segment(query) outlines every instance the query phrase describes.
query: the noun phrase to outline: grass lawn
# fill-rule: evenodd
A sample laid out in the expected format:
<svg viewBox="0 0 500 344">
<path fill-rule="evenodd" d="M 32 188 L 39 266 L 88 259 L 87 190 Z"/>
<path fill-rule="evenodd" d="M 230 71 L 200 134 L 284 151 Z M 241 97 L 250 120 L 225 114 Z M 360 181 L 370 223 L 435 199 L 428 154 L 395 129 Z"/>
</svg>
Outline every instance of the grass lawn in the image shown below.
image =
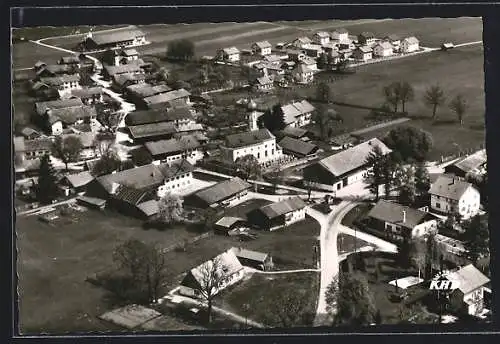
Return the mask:
<svg viewBox="0 0 500 344">
<path fill-rule="evenodd" d="M 225 209 L 224 216 L 240 217 L 247 220 L 247 214 L 251 211 L 272 203 L 271 201 L 263 199 L 251 199 L 244 202 L 237 205 L 237 206 Z"/>
<path fill-rule="evenodd" d="M 116 246 L 128 239 L 133 238 L 167 247 L 184 238 L 194 237 L 198 233 L 190 233 L 183 226 L 163 231 L 150 230 L 146 231 L 141 228 L 141 221 L 108 211 L 101 212 L 91 210 L 78 214 L 72 219 L 63 218 L 50 225 L 39 221 L 36 216 L 16 218 L 18 258 L 17 264 L 19 279 L 20 311 L 19 320 L 21 333 L 28 333 L 76 331 L 103 330 L 110 328 L 95 317 L 114 307 L 105 290 L 93 286 L 85 281 L 87 276 L 113 268 L 112 253 Z"/>
<path fill-rule="evenodd" d="M 95 33 L 96 32 L 102 30 L 103 30 L 127 26 L 125 25 L 104 25 L 94 26 L 83 25 L 79 26 L 52 26 L 36 27 L 14 28 L 12 34 L 16 37 L 24 37 L 25 40 L 36 40 L 44 38 L 56 36 L 71 35 L 78 33 L 84 33 L 88 32 L 91 27 Z"/>
<path fill-rule="evenodd" d="M 276 313 L 272 303 L 282 295 L 284 291 L 299 292 L 304 292 L 304 308 L 301 313 L 304 314 L 315 314 L 319 289 L 319 273 L 313 272 L 307 272 L 305 273 L 283 274 L 269 275 L 255 274 L 250 278 L 243 281 L 223 291 L 218 297 L 216 303 L 225 309 L 252 320 L 263 323 L 271 327 L 280 327 L 284 326 L 274 317 L 269 317 L 270 314 Z M 312 326 L 312 321 L 314 317 L 297 323 L 293 326 L 299 327 Z"/>
<path fill-rule="evenodd" d="M 43 46 L 38 45 L 34 43 L 28 41 L 17 43 L 12 45 L 12 61 L 14 69 L 27 68 L 32 68 L 37 61 L 42 61 L 48 64 L 55 64 L 62 57 L 68 55 L 67 53 L 53 49 Z"/>
<path fill-rule="evenodd" d="M 349 210 L 349 211 L 344 217 L 341 222 L 344 225 L 348 227 L 352 227 L 353 223 L 356 221 L 365 217 L 371 209 L 372 205 L 368 203 L 362 203 Z"/>
<path fill-rule="evenodd" d="M 365 241 L 350 235 L 339 233 L 337 237 L 337 245 L 338 253 L 341 254 L 352 252 L 353 252 L 357 249 L 359 249 L 366 246 L 372 246 L 371 244 Z"/>
</svg>

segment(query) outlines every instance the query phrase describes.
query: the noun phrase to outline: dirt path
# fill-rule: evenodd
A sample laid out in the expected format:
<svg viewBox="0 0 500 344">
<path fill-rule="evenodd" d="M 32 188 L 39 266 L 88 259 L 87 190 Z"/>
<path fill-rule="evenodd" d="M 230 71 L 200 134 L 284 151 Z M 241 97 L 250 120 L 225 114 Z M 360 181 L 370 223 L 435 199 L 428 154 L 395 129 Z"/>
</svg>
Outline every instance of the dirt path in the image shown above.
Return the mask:
<svg viewBox="0 0 500 344">
<path fill-rule="evenodd" d="M 404 118 L 400 118 L 392 121 L 379 124 L 371 126 L 367 128 L 362 129 L 351 132 L 350 135 L 359 135 L 372 131 L 377 130 L 394 125 L 403 123 L 408 121 L 411 119 L 406 117 Z"/>
</svg>

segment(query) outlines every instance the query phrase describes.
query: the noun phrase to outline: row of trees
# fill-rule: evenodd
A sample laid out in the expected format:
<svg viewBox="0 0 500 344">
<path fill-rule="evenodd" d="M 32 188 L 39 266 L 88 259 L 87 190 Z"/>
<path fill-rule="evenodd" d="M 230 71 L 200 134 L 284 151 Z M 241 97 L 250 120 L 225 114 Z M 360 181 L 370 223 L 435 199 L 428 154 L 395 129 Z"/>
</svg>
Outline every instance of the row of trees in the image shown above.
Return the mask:
<svg viewBox="0 0 500 344">
<path fill-rule="evenodd" d="M 182 39 L 178 40 L 175 40 L 168 43 L 167 51 L 166 56 L 171 59 L 187 61 L 192 60 L 195 55 L 195 46 L 193 42 L 187 39 Z"/>
<path fill-rule="evenodd" d="M 388 85 L 383 88 L 383 93 L 386 103 L 392 107 L 395 113 L 397 113 L 401 104 L 402 113 L 406 113 L 406 104 L 414 100 L 415 98 L 415 91 L 411 84 L 405 81 L 397 81 Z M 432 119 L 436 119 L 438 109 L 446 103 L 447 98 L 443 89 L 440 85 L 436 84 L 426 89 L 423 98 L 424 103 L 432 110 Z M 468 104 L 465 98 L 462 94 L 458 94 L 449 101 L 448 106 L 456 115 L 461 125 L 463 124 L 463 120 L 468 108 Z"/>
</svg>

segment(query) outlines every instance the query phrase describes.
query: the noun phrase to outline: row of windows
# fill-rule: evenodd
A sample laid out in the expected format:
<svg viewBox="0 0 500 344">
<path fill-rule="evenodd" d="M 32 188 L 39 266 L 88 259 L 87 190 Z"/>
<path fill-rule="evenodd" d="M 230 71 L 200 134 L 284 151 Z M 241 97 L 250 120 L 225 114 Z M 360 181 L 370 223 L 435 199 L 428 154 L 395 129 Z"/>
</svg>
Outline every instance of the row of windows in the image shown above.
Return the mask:
<svg viewBox="0 0 500 344">
<path fill-rule="evenodd" d="M 185 178 L 190 177 L 190 173 L 186 173 L 188 174 L 185 174 L 171 178 L 165 181 L 167 182 L 167 183 L 172 181 L 181 179 Z"/>
</svg>

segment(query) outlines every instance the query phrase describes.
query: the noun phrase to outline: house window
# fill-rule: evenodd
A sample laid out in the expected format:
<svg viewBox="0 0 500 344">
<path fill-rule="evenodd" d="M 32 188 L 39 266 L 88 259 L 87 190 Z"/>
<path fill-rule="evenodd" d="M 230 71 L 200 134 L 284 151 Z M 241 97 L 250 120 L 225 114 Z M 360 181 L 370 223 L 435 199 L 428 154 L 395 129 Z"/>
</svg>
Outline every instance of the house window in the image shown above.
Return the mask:
<svg viewBox="0 0 500 344">
<path fill-rule="evenodd" d="M 438 210 L 439 209 L 441 208 L 440 203 L 436 203 L 435 206 Z"/>
</svg>

